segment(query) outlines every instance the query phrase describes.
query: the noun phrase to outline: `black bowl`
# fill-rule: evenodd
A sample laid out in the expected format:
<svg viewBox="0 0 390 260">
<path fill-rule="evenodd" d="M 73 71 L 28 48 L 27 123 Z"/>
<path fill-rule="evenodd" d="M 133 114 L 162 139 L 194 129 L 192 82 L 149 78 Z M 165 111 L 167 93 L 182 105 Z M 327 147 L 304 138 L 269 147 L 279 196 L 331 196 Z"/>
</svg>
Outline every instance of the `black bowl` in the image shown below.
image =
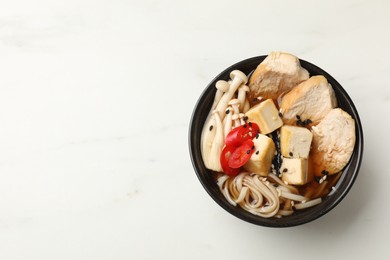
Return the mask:
<svg viewBox="0 0 390 260">
<path fill-rule="evenodd" d="M 204 165 L 201 154 L 200 143 L 202 129 L 212 104 L 216 90 L 215 83 L 219 80 L 229 80 L 229 73 L 233 70 L 239 70 L 243 72 L 247 75 L 252 73 L 259 63 L 261 63 L 267 56 L 259 56 L 244 60 L 233 65 L 226 69 L 221 73 L 209 84 L 201 95 L 194 109 L 190 123 L 189 136 L 189 142 L 190 154 L 194 168 L 200 182 L 208 193 L 220 206 L 233 215 L 245 221 L 258 225 L 270 227 L 288 227 L 300 225 L 314 220 L 324 215 L 332 209 L 344 198 L 351 188 L 358 174 L 363 154 L 363 131 L 358 113 L 351 99 L 343 88 L 335 79 L 322 69 L 304 60 L 300 60 L 301 66 L 308 70 L 311 76 L 316 75 L 323 75 L 333 87 L 338 101 L 338 106 L 350 114 L 356 123 L 356 142 L 354 151 L 349 162 L 343 171 L 343 173 L 336 186 L 336 190 L 332 192 L 324 198 L 322 203 L 316 206 L 300 211 L 296 211 L 293 215 L 281 218 L 263 218 L 252 214 L 242 209 L 238 206 L 232 206 L 224 197 L 220 191 L 212 175 L 212 171 L 208 170 Z"/>
</svg>

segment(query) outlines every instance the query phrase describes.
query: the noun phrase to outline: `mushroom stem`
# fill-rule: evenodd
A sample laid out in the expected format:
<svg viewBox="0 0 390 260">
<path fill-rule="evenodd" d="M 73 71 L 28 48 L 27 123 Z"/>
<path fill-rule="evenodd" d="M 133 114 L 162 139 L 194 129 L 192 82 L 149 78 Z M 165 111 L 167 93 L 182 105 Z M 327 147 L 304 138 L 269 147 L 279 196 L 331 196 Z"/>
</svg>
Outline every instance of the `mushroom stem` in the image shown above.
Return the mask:
<svg viewBox="0 0 390 260">
<path fill-rule="evenodd" d="M 230 74 L 232 81 L 230 85 L 229 90 L 225 93 L 223 95 L 216 107 L 216 109 L 218 112 L 221 119 L 222 120 L 223 120 L 225 111 L 228 105 L 228 102 L 231 100 L 239 86 L 243 84 L 246 84 L 248 80 L 247 76 L 242 72 L 238 70 L 233 70 Z"/>
<path fill-rule="evenodd" d="M 227 111 L 229 111 L 226 115 L 224 119 L 224 136 L 226 137 L 229 132 L 231 131 L 232 127 L 232 120 L 233 110 L 231 106 L 230 105 L 227 109 Z"/>
<path fill-rule="evenodd" d="M 239 113 L 240 124 L 242 125 L 246 124 L 245 123 L 244 117 L 245 117 L 244 113 Z"/>
<path fill-rule="evenodd" d="M 239 117 L 239 114 L 235 114 L 232 116 L 233 124 L 233 128 L 237 127 L 241 125 Z"/>
<path fill-rule="evenodd" d="M 202 130 L 201 141 L 201 151 L 202 157 L 206 167 L 208 168 L 210 155 L 212 144 L 216 134 L 216 129 L 215 124 L 216 124 L 214 116 L 210 113 L 206 122 Z"/>
<path fill-rule="evenodd" d="M 233 98 L 237 90 L 242 84 L 246 84 L 248 80 L 247 76 L 242 71 L 235 70 L 230 73 L 231 82 L 227 91 L 221 95 L 224 90 L 223 84 L 226 88 L 226 84 L 221 82 L 217 84 L 216 83 L 217 91 L 214 101 L 215 109 L 210 112 L 202 131 L 201 140 L 201 151 L 203 160 L 206 168 L 216 171 L 222 171 L 220 163 L 220 156 L 224 143 L 225 135 L 230 131 L 232 123 L 230 118 L 224 120 L 229 101 Z M 231 119 L 235 114 L 238 118 L 239 110 L 239 102 L 236 98 L 237 102 L 236 108 L 231 107 L 236 111 L 230 111 Z M 240 120 L 234 123 L 236 126 L 240 125 Z M 226 124 L 223 127 L 222 121 Z"/>
<path fill-rule="evenodd" d="M 243 110 L 242 112 L 245 113 L 248 111 L 249 111 L 250 108 L 250 104 L 248 100 L 246 98 L 245 100 Z"/>
<path fill-rule="evenodd" d="M 249 87 L 246 85 L 241 85 L 238 90 L 238 93 L 237 98 L 240 102 L 240 112 L 243 112 L 244 108 L 244 106 L 246 99 L 246 93 L 250 91 Z"/>
<path fill-rule="evenodd" d="M 227 104 L 231 105 L 234 113 L 232 116 L 232 118 L 234 121 L 234 127 L 241 125 L 239 117 L 239 109 L 240 101 L 237 99 L 233 99 Z"/>
<path fill-rule="evenodd" d="M 219 116 L 218 111 L 213 111 L 213 116 L 216 123 L 216 133 L 211 148 L 209 160 L 209 165 L 207 166 L 206 164 L 206 167 L 212 170 L 217 171 L 222 171 L 220 160 L 221 153 L 223 148 L 225 139 L 224 136 L 224 131 L 221 119 Z"/>
<path fill-rule="evenodd" d="M 217 89 L 214 100 L 211 110 L 212 111 L 214 110 L 225 92 L 227 92 L 229 89 L 229 83 L 226 81 L 222 80 L 218 80 L 215 85 L 215 86 Z"/>
</svg>

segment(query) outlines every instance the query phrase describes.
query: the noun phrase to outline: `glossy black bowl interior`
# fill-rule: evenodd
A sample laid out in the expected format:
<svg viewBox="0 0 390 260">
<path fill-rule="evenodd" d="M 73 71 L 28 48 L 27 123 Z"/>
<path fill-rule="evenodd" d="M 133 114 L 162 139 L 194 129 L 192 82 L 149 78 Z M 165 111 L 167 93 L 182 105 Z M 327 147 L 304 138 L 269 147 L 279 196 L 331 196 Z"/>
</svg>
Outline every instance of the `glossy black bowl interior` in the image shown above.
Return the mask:
<svg viewBox="0 0 390 260">
<path fill-rule="evenodd" d="M 316 66 L 304 60 L 300 60 L 301 66 L 308 70 L 311 76 L 316 75 L 323 75 L 333 87 L 338 101 L 338 106 L 348 113 L 355 119 L 356 125 L 356 143 L 354 151 L 350 160 L 336 186 L 336 190 L 331 192 L 323 201 L 321 204 L 305 210 L 297 211 L 291 216 L 280 218 L 261 218 L 243 210 L 239 206 L 235 207 L 228 203 L 218 188 L 210 170 L 206 169 L 201 156 L 200 143 L 202 129 L 212 104 L 216 90 L 215 83 L 219 80 L 228 80 L 230 72 L 235 69 L 240 70 L 247 75 L 253 72 L 257 65 L 264 60 L 266 56 L 258 56 L 238 62 L 225 70 L 216 77 L 207 87 L 201 95 L 194 109 L 190 124 L 189 135 L 189 143 L 191 159 L 196 173 L 203 186 L 210 196 L 222 207 L 228 212 L 241 219 L 254 224 L 270 227 L 287 227 L 299 225 L 312 221 L 327 213 L 339 203 L 347 194 L 356 179 L 361 163 L 363 151 L 363 135 L 362 128 L 358 113 L 351 99 L 343 88 L 336 80 L 323 70 Z"/>
</svg>

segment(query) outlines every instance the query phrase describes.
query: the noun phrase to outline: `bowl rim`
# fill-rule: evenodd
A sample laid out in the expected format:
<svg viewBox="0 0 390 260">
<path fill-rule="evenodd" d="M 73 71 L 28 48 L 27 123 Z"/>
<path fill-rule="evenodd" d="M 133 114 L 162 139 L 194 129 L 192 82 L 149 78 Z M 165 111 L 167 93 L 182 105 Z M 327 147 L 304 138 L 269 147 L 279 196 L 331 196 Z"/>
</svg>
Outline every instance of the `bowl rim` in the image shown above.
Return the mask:
<svg viewBox="0 0 390 260">
<path fill-rule="evenodd" d="M 356 141 L 353 154 L 346 167 L 345 166 L 342 172 L 349 171 L 352 166 L 352 172 L 349 172 L 350 178 L 346 185 L 338 194 L 338 196 L 333 196 L 329 199 L 329 203 L 323 207 L 317 208 L 320 209 L 307 216 L 300 219 L 293 219 L 296 221 L 288 221 L 291 216 L 278 219 L 276 218 L 271 218 L 272 220 L 253 215 L 251 217 L 246 214 L 240 214 L 241 210 L 238 206 L 233 208 L 222 195 L 224 200 L 221 200 L 221 194 L 217 195 L 209 186 L 209 184 L 200 173 L 201 169 L 195 157 L 196 144 L 194 142 L 196 117 L 202 109 L 201 106 L 203 100 L 209 92 L 213 92 L 215 82 L 220 79 L 224 75 L 245 64 L 257 63 L 252 70 L 253 71 L 259 63 L 263 61 L 268 55 L 262 55 L 245 59 L 235 63 L 222 71 L 209 83 L 198 98 L 192 113 L 188 132 L 189 152 L 193 167 L 198 178 L 203 187 L 212 199 L 221 207 L 231 214 L 240 219 L 253 224 L 268 227 L 291 227 L 301 225 L 315 220 L 323 216 L 338 205 L 345 197 L 353 186 L 359 172 L 362 161 L 364 145 L 362 124 L 357 110 L 351 98 L 342 86 L 328 73 L 319 67 L 303 59 L 299 59 L 301 66 L 309 71 L 315 71 L 319 75 L 323 75 L 328 81 L 332 85 L 333 89 L 339 93 L 347 103 L 347 105 L 353 113 L 352 117 L 354 118 L 355 122 Z M 350 164 L 356 152 L 357 162 L 353 165 Z M 343 174 L 342 179 L 338 180 L 337 185 L 344 180 L 346 174 Z M 203 127 L 204 122 L 200 123 Z"/>
</svg>

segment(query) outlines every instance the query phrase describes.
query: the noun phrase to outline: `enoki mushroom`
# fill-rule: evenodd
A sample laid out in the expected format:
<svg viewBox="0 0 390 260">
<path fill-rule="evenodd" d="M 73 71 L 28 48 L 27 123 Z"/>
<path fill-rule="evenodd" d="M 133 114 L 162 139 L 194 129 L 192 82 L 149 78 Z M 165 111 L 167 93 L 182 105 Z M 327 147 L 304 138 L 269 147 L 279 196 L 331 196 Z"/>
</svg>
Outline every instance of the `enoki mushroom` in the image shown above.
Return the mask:
<svg viewBox="0 0 390 260">
<path fill-rule="evenodd" d="M 266 178 L 253 173 L 243 172 L 233 178 L 226 175 L 222 175 L 217 178 L 217 183 L 222 193 L 229 203 L 235 206 L 238 205 L 245 210 L 255 215 L 267 218 L 274 217 L 279 217 L 291 215 L 293 212 L 292 206 L 295 201 L 295 209 L 302 209 L 316 205 L 321 202 L 319 199 L 311 200 L 303 196 L 298 194 L 297 190 L 293 187 L 285 184 L 275 175 L 271 176 L 272 183 Z M 284 208 L 279 208 L 282 203 L 284 204 Z"/>
</svg>

